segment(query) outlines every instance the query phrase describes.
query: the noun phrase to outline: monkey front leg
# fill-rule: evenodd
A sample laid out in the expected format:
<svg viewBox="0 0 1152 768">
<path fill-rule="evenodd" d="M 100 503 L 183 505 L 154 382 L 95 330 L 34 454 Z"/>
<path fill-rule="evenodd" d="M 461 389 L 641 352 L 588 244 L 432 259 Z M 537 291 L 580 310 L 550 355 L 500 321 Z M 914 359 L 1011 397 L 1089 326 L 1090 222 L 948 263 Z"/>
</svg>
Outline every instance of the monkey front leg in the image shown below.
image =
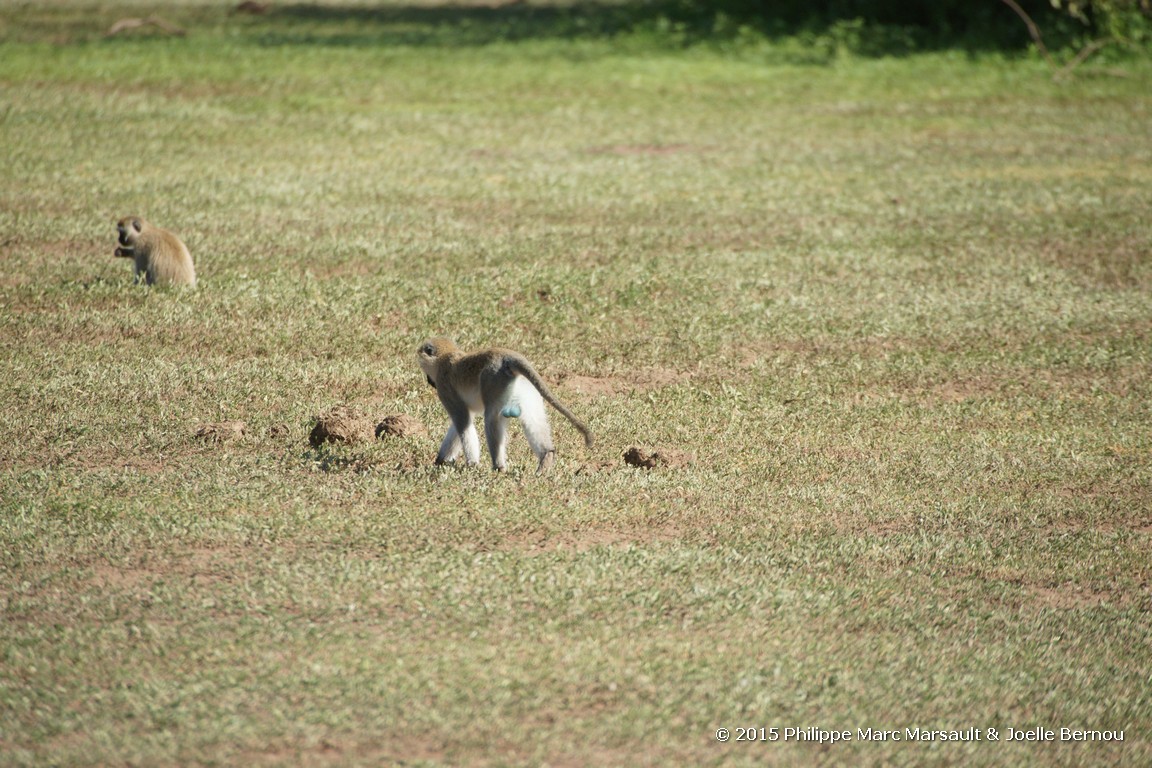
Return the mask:
<svg viewBox="0 0 1152 768">
<path fill-rule="evenodd" d="M 436 465 L 454 462 L 463 450 L 466 465 L 473 466 L 479 464 L 480 451 L 478 433 L 470 418 L 462 434 L 455 423 L 450 424 L 437 456 Z"/>
<path fill-rule="evenodd" d="M 462 445 L 456 429 L 454 425 L 450 424 L 446 434 L 439 449 L 436 460 L 437 465 L 453 462 L 459 455 L 462 449 Z"/>
</svg>

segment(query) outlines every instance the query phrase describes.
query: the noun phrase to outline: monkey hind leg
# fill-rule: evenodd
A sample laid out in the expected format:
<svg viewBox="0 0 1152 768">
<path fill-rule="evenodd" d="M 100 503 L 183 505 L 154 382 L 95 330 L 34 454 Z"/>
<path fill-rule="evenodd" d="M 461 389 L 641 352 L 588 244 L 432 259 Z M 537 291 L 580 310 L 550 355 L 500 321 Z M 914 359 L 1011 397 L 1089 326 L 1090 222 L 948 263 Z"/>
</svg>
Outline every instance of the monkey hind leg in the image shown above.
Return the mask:
<svg viewBox="0 0 1152 768">
<path fill-rule="evenodd" d="M 149 260 L 146 255 L 134 249 L 133 253 L 134 257 L 134 265 L 135 283 L 138 284 L 144 283 L 151 286 L 154 282 L 154 275 L 151 269 Z"/>
<path fill-rule="evenodd" d="M 538 459 L 538 471 L 546 471 L 552 464 L 555 450 L 544 400 L 532 384 L 522 377 L 516 381 L 516 403 L 519 408 L 521 425 L 533 452 Z"/>
<path fill-rule="evenodd" d="M 508 424 L 508 418 L 501 412 L 507 408 L 489 408 L 484 417 L 485 432 L 493 469 L 499 471 L 503 471 L 507 463 Z"/>
</svg>

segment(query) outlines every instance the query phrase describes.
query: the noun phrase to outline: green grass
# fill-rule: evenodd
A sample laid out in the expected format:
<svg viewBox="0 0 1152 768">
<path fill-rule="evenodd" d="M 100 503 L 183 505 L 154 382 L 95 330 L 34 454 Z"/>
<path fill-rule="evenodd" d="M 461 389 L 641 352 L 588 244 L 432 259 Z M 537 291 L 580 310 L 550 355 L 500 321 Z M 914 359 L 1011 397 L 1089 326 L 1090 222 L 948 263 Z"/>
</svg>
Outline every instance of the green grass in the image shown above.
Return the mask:
<svg viewBox="0 0 1152 768">
<path fill-rule="evenodd" d="M 893 59 L 817 54 L 798 39 L 687 46 L 646 28 L 574 34 L 570 14 L 537 29 L 494 11 L 454 18 L 420 10 L 278 7 L 263 17 L 232 15 L 229 4 L 185 1 L 163 11 L 189 35 L 102 37 L 114 20 L 153 12 L 148 4 L 0 2 L 0 664 L 0 764 L 362 764 L 366 765 L 1139 764 L 1152 760 L 1152 414 L 1152 66 L 1140 59 L 1084 66 L 1060 81 L 1033 58 L 940 51 Z M 560 452 L 554 473 L 539 478 L 523 437 L 514 438 L 509 474 L 431 466 L 446 419 L 414 361 L 419 341 L 443 332 L 469 347 L 503 345 L 522 350 L 598 438 L 590 452 L 563 419 L 553 420 Z M 1036 728 L 1123 729 L 1124 743 L 716 743 L 716 728 Z M 115 219 L 136 212 L 182 235 L 195 257 L 201 286 L 194 293 L 133 287 L 129 263 L 113 258 Z M 340 403 L 375 417 L 401 412 L 421 420 L 429 435 L 313 449 L 306 440 L 316 414 Z M 633 444 L 691 454 L 689 465 L 638 471 L 620 457 Z M 245 439 L 217 445 L 194 437 L 198 424 L 243 419 Z"/>
</svg>

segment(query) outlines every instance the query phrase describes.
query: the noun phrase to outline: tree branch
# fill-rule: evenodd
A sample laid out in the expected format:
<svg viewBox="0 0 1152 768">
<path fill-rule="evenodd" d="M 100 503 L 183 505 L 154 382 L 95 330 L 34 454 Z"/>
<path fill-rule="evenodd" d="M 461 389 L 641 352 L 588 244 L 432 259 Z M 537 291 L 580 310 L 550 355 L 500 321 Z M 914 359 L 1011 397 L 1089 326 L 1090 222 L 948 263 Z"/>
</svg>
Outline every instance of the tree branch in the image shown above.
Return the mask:
<svg viewBox="0 0 1152 768">
<path fill-rule="evenodd" d="M 1044 44 L 1038 27 L 1031 18 L 1015 0 L 1001 0 L 1007 5 L 1022 19 L 1027 27 L 1031 37 L 1038 49 L 1050 66 L 1056 68 L 1057 66 L 1051 55 Z"/>
</svg>

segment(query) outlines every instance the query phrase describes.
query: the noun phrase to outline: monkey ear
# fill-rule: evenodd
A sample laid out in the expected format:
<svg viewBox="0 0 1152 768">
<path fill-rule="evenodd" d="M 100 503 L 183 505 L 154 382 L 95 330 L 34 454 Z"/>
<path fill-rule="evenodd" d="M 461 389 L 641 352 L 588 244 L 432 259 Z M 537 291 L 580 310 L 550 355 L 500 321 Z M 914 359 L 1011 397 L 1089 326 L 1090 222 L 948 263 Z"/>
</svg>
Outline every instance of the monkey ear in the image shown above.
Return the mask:
<svg viewBox="0 0 1152 768">
<path fill-rule="evenodd" d="M 133 228 L 138 232 L 142 230 L 142 226 L 139 219 L 133 219 L 132 224 Z"/>
</svg>

